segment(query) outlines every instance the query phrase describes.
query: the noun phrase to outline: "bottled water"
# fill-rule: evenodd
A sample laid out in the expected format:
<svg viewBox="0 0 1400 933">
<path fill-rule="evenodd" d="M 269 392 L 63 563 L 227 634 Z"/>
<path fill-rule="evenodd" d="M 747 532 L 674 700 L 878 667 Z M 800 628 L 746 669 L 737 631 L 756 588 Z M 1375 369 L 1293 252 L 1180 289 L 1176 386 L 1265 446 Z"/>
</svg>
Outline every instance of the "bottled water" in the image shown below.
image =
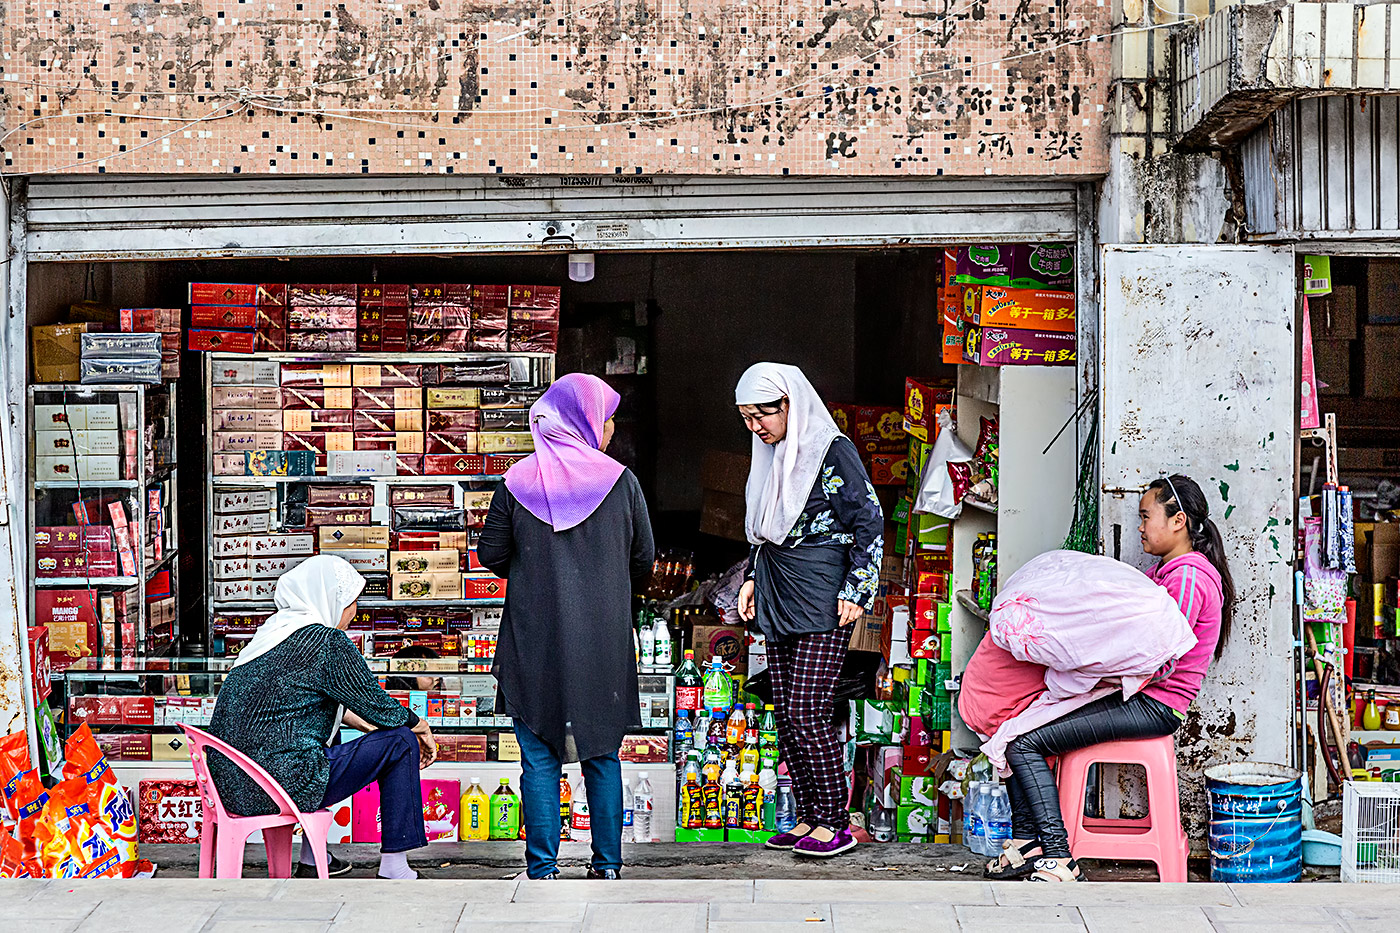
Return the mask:
<svg viewBox="0 0 1400 933">
<path fill-rule="evenodd" d="M 995 786 L 992 791 L 987 809 L 986 830 L 987 855 L 994 857 L 1003 852 L 1003 843 L 1012 839 L 1012 814 L 1010 802 L 1005 787 Z"/>
<path fill-rule="evenodd" d="M 779 775 L 775 795 L 775 806 L 776 828 L 779 833 L 788 832 L 797 825 L 797 819 L 795 798 L 792 791 L 790 777 Z"/>
<path fill-rule="evenodd" d="M 967 797 L 964 801 L 965 820 L 964 843 L 969 850 L 976 854 L 986 854 L 986 832 L 985 828 L 986 800 L 989 795 L 987 785 L 982 782 L 976 782 L 970 785 Z"/>
<path fill-rule="evenodd" d="M 653 789 L 649 781 L 647 772 L 639 772 L 637 785 L 633 794 L 633 837 L 635 842 L 648 843 L 652 841 L 652 820 L 654 805 Z"/>
</svg>

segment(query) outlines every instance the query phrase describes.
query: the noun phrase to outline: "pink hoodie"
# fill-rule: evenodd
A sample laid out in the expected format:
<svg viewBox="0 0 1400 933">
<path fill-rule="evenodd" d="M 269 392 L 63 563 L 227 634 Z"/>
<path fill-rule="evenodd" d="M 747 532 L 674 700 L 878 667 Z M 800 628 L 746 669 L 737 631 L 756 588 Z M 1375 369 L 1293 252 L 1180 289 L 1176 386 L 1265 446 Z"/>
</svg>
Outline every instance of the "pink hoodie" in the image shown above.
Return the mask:
<svg viewBox="0 0 1400 933">
<path fill-rule="evenodd" d="M 1219 638 L 1222 616 L 1223 593 L 1220 574 L 1204 555 L 1193 551 L 1148 571 L 1148 577 L 1166 589 L 1176 601 L 1197 639 L 1197 644 L 1176 662 L 1174 669 L 1166 678 L 1144 688 L 1143 693 L 1184 714 L 1197 694 L 1212 659 Z"/>
</svg>

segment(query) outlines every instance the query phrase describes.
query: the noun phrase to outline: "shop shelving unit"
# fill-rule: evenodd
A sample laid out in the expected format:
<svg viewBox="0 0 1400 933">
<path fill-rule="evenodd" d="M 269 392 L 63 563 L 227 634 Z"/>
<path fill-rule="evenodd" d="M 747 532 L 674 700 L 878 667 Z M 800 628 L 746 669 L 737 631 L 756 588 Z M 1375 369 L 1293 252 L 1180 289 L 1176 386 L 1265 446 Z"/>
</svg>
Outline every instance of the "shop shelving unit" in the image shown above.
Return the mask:
<svg viewBox="0 0 1400 933">
<path fill-rule="evenodd" d="M 373 353 L 347 352 L 343 353 L 300 353 L 206 354 L 203 369 L 206 401 L 212 396 L 214 366 L 219 362 L 237 362 L 259 360 L 281 363 L 324 363 L 347 364 L 399 363 L 434 364 L 507 359 L 512 361 L 513 384 L 541 387 L 554 381 L 555 355 L 547 353 L 476 352 L 460 353 Z M 212 445 L 206 444 L 206 484 L 205 509 L 206 529 L 213 526 L 214 490 L 225 487 L 265 487 L 279 490 L 277 509 L 281 510 L 287 485 L 306 483 L 375 485 L 376 493 L 373 519 L 388 524 L 387 485 L 453 484 L 459 486 L 500 482 L 501 475 L 396 476 L 214 476 Z M 245 600 L 216 602 L 212 562 L 206 564 L 207 650 L 213 655 L 213 622 L 215 614 L 222 611 L 268 611 L 274 606 L 271 600 Z M 365 607 L 438 608 L 498 608 L 504 605 L 503 599 L 442 600 L 393 600 L 370 597 L 359 601 Z M 206 425 L 209 421 L 209 411 L 206 407 Z"/>
<path fill-rule="evenodd" d="M 555 377 L 554 354 L 488 353 L 347 353 L 336 354 L 293 353 L 205 354 L 204 377 L 206 400 L 212 396 L 214 366 L 220 362 L 262 360 L 283 363 L 449 363 L 466 361 L 511 359 L 517 362 L 512 385 L 547 386 Z M 279 490 L 276 511 L 281 511 L 287 487 L 299 483 L 375 485 L 376 492 L 371 520 L 388 525 L 387 487 L 395 485 L 454 484 L 464 489 L 502 481 L 502 475 L 290 476 L 213 476 L 213 447 L 206 444 L 206 528 L 213 528 L 213 502 L 215 489 L 259 487 Z M 265 612 L 273 610 L 272 601 L 214 601 L 213 562 L 207 564 L 206 575 L 209 660 L 190 659 L 190 668 L 209 672 L 208 685 L 212 696 L 233 660 L 213 656 L 213 620 L 218 612 Z M 624 778 L 632 784 L 640 772 L 647 772 L 655 790 L 654 824 L 661 839 L 672 839 L 676 810 L 674 765 L 668 761 L 647 764 L 624 762 Z M 424 662 L 367 657 L 370 668 L 377 673 L 480 677 L 489 670 L 490 658 L 434 659 L 429 670 L 417 667 Z M 490 788 L 500 777 L 509 777 L 518 792 L 519 762 L 438 762 L 425 771 L 425 778 L 459 779 L 465 789 L 468 779 L 479 776 Z M 504 599 L 428 599 L 400 600 L 366 597 L 358 602 L 365 608 L 389 607 L 415 609 L 454 608 L 500 612 Z M 113 763 L 130 787 L 142 778 L 183 777 L 189 772 L 188 759 L 182 755 L 167 761 Z M 503 716 L 492 721 L 467 725 L 430 724 L 436 731 L 451 734 L 509 731 L 512 724 Z M 665 696 L 674 698 L 674 682 L 670 668 L 639 667 L 643 685 L 662 686 L 655 678 L 664 678 Z M 658 716 L 649 725 L 644 718 L 641 734 L 670 735 L 674 713 L 669 711 L 663 726 Z M 71 676 L 99 680 L 114 676 L 111 672 L 76 670 Z M 578 776 L 577 764 L 565 768 L 572 780 Z M 175 732 L 178 726 L 159 727 L 165 732 Z"/>
<path fill-rule="evenodd" d="M 133 589 L 137 590 L 136 656 L 167 654 L 174 649 L 179 637 L 178 611 L 168 630 L 153 631 L 149 623 L 147 584 L 161 569 L 171 571 L 171 599 L 179 600 L 178 575 L 179 511 L 176 499 L 177 473 L 175 462 L 147 464 L 145 429 L 152 406 L 163 406 L 169 431 L 169 447 L 172 458 L 176 447 L 176 390 L 172 382 L 156 385 L 134 384 L 83 385 L 79 384 L 30 384 L 27 393 L 27 422 L 36 432 L 35 405 L 117 404 L 120 433 L 135 430 L 140 449 L 134 459 L 135 477 L 113 480 L 63 480 L 41 479 L 37 476 L 35 444 L 27 445 L 28 504 L 27 512 L 30 535 L 28 593 L 32 625 L 37 590 L 54 588 L 87 589 L 94 593 Z M 38 577 L 35 528 L 40 526 L 39 514 L 50 494 L 75 501 L 87 493 L 105 493 L 123 493 L 128 520 L 136 523 L 138 540 L 132 543 L 136 574 L 115 576 Z M 161 508 L 167 519 L 162 530 L 161 558 L 155 559 L 147 493 L 158 484 L 166 484 Z M 72 515 L 46 517 L 44 525 L 76 525 Z"/>
<path fill-rule="evenodd" d="M 1067 430 L 1051 444 L 1060 428 L 1074 416 L 1076 405 L 1076 367 L 990 366 L 959 366 L 957 390 L 957 433 L 970 449 L 976 447 L 982 416 L 999 418 L 999 496 L 994 510 L 981 503 L 966 503 L 955 525 L 951 620 L 954 676 L 960 675 L 987 629 L 987 613 L 977 607 L 971 593 L 972 562 L 971 545 L 979 533 L 994 532 L 997 536 L 997 578 L 1001 584 L 1031 558 L 1061 545 L 1072 523 L 1077 455 L 1074 430 Z M 954 747 L 971 748 L 980 743 L 957 715 L 954 702 Z"/>
</svg>

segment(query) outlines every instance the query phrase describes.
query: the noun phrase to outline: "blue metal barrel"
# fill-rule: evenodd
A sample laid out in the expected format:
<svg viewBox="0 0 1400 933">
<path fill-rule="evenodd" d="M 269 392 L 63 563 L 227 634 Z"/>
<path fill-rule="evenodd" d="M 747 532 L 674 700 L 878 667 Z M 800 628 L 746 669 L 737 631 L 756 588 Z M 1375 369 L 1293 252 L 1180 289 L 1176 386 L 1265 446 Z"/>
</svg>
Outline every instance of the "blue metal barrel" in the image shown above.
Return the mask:
<svg viewBox="0 0 1400 933">
<path fill-rule="evenodd" d="M 1244 762 L 1207 768 L 1205 774 L 1211 809 L 1209 836 L 1211 880 L 1217 882 L 1292 882 L 1300 879 L 1302 868 L 1302 775 L 1295 769 L 1271 763 Z"/>
</svg>

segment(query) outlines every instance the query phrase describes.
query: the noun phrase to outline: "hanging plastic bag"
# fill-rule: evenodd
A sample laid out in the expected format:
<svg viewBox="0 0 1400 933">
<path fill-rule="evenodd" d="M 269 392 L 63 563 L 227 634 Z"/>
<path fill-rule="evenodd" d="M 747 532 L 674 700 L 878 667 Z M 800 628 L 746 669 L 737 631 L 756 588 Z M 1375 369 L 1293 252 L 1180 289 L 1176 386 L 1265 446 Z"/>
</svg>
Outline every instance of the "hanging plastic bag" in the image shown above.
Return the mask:
<svg viewBox="0 0 1400 933">
<path fill-rule="evenodd" d="M 948 469 L 948 463 L 964 463 L 972 459 L 973 452 L 957 438 L 951 415 L 946 409 L 938 413 L 939 432 L 928 458 L 920 483 L 914 506 L 914 512 L 931 514 L 951 519 L 958 519 L 962 510 L 962 497 L 955 494 L 954 483 Z"/>
</svg>

